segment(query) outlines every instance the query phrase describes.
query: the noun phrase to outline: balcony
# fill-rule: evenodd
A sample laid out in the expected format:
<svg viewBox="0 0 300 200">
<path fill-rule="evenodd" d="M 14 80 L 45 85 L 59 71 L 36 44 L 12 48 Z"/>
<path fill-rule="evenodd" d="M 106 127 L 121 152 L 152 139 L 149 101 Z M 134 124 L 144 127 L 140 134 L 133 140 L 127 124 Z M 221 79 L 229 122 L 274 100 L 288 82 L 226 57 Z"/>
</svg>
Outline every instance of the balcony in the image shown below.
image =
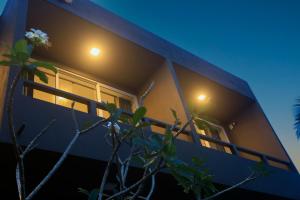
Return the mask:
<svg viewBox="0 0 300 200">
<path fill-rule="evenodd" d="M 187 122 L 194 110 L 199 104 L 196 97 L 204 91 L 211 100 L 208 107 L 200 110 L 198 117 L 207 116 L 215 120 L 210 122 L 223 131 L 197 130 L 192 122 L 181 137 L 176 140 L 179 157 L 188 162 L 195 156 L 203 158 L 214 176 L 214 182 L 224 185 L 231 185 L 249 175 L 249 168 L 258 161 L 263 161 L 273 173 L 270 177 L 260 179 L 252 183 L 242 186 L 243 189 L 291 198 L 300 198 L 296 185 L 300 180 L 296 175 L 297 171 L 280 144 L 250 89 L 245 82 L 212 66 L 199 66 L 192 68 L 181 64 L 184 58 L 179 58 L 176 62 L 141 46 L 110 31 L 47 2 L 38 0 L 29 2 L 25 31 L 32 27 L 39 28 L 48 33 L 52 44 L 51 48 L 34 52 L 34 58 L 46 60 L 54 63 L 60 68 L 62 73 L 67 72 L 81 78 L 74 81 L 71 77 L 55 75 L 52 85 L 46 85 L 31 77 L 22 81 L 17 89 L 15 100 L 15 116 L 17 125 L 23 123 L 28 124 L 24 133 L 20 137 L 20 142 L 26 146 L 33 136 L 50 120 L 56 117 L 57 123 L 41 139 L 37 149 L 61 153 L 72 136 L 74 129 L 69 108 L 70 102 L 75 101 L 78 118 L 81 126 L 107 116 L 105 108 L 100 101 L 111 99 L 128 115 L 138 106 L 137 100 L 153 80 L 155 85 L 143 103 L 148 108 L 147 115 L 143 120 L 152 124 L 149 134 L 163 134 L 162 130 L 172 123 L 173 119 L 170 108 L 176 110 L 182 122 Z M 71 151 L 71 155 L 101 161 L 106 161 L 112 151 L 103 139 L 105 128 L 100 127 L 88 134 L 82 135 Z M 84 79 L 86 83 L 80 84 L 93 90 L 84 94 L 66 87 L 62 83 L 63 79 L 73 83 Z M 103 54 L 97 58 L 90 57 L 88 51 L 95 46 L 99 47 Z M 7 134 L 0 134 L 1 142 L 9 143 L 9 138 Z M 120 97 L 132 103 L 122 103 L 128 106 L 121 106 Z M 115 98 L 101 96 L 101 92 L 109 94 Z M 4 118 L 3 133 L 8 129 Z M 38 94 L 45 94 L 44 98 L 37 98 Z M 126 153 L 128 149 L 124 148 L 122 152 Z M 139 36 L 144 38 L 147 34 Z M 114 92 L 113 96 L 110 90 Z"/>
<path fill-rule="evenodd" d="M 199 134 L 198 136 L 200 140 L 209 142 L 210 144 L 214 144 L 222 147 L 225 149 L 230 149 L 226 153 L 243 158 L 247 158 L 252 160 L 261 161 L 268 165 L 274 166 L 291 171 L 295 171 L 294 166 L 290 162 L 279 159 L 269 155 L 267 155 L 242 147 L 226 142 L 203 135 Z M 24 88 L 29 89 L 33 89 L 44 92 L 50 94 L 76 102 L 85 105 L 88 109 L 88 114 L 92 116 L 97 116 L 97 110 L 106 111 L 104 106 L 99 102 L 93 101 L 89 99 L 70 93 L 54 88 L 46 86 L 42 84 L 36 83 L 32 81 L 24 80 L 23 83 Z M 144 118 L 144 121 L 150 122 L 152 125 L 152 129 L 156 130 L 160 129 L 164 129 L 171 125 L 155 119 L 149 118 Z M 192 132 L 187 130 L 182 133 L 188 138 L 191 138 Z M 125 115 L 131 115 L 132 113 L 124 111 Z M 219 148 L 214 148 L 213 151 L 218 149 Z M 181 140 L 186 140 L 185 138 Z"/>
</svg>

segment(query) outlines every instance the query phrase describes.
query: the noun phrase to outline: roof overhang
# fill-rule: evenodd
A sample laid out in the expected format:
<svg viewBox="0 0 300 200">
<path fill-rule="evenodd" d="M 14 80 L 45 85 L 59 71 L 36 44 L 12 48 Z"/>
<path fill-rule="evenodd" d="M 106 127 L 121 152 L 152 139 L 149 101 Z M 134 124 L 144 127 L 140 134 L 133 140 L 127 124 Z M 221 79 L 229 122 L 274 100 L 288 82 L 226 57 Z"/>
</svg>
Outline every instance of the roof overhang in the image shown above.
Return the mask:
<svg viewBox="0 0 300 200">
<path fill-rule="evenodd" d="M 57 0 L 49 0 L 47 1 L 87 21 L 114 33 L 128 40 L 162 56 L 169 59 L 173 62 L 181 65 L 212 80 L 217 82 L 222 85 L 237 92 L 249 97 L 250 98 L 255 99 L 253 94 L 247 83 L 243 80 L 198 57 L 183 49 L 135 25 L 112 13 L 90 1 L 82 0 L 76 0 L 71 4 L 67 4 Z"/>
</svg>

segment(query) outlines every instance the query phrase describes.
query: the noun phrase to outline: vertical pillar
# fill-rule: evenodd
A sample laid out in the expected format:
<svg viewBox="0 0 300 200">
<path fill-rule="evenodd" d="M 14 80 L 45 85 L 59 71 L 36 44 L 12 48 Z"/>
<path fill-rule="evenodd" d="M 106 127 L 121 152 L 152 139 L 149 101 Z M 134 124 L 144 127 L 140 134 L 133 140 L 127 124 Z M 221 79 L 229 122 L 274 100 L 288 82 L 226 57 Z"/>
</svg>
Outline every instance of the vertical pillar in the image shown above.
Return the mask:
<svg viewBox="0 0 300 200">
<path fill-rule="evenodd" d="M 178 79 L 173 65 L 171 60 L 170 59 L 166 58 L 166 64 L 171 74 L 176 87 L 176 89 L 178 93 L 182 104 L 184 109 L 184 111 L 188 121 L 190 121 L 189 126 L 191 130 L 191 136 L 194 142 L 195 143 L 201 145 L 199 136 L 198 135 L 194 126 L 193 122 L 191 121 L 192 117 L 191 113 L 189 110 L 186 100 L 185 100 L 183 92 Z"/>
</svg>

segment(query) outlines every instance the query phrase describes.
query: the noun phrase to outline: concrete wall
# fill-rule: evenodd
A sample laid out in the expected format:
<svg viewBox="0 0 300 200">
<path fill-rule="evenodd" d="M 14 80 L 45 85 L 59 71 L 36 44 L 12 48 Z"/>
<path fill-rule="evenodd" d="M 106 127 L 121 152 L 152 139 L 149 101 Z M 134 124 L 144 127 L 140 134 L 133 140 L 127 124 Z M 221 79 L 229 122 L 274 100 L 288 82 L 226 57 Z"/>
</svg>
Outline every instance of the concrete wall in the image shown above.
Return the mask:
<svg viewBox="0 0 300 200">
<path fill-rule="evenodd" d="M 173 109 L 177 112 L 178 117 L 183 123 L 187 122 L 187 118 L 179 95 L 173 78 L 171 73 L 167 65 L 168 64 L 164 64 L 156 71 L 146 83 L 143 88 L 147 88 L 153 80 L 155 84 L 152 90 L 147 96 L 144 101 L 144 105 L 147 109 L 147 117 L 148 117 L 170 124 L 174 124 L 174 118 L 170 110 Z M 164 129 L 160 129 L 156 127 L 152 127 L 153 131 L 160 133 L 164 133 Z M 183 135 L 180 137 L 184 140 L 191 141 L 191 138 Z"/>
<path fill-rule="evenodd" d="M 2 118 L 4 110 L 4 106 L 5 102 L 6 92 L 8 76 L 9 72 L 8 67 L 0 67 L 0 128 L 1 126 Z M 1 56 L 0 58 L 1 60 Z"/>
<path fill-rule="evenodd" d="M 237 117 L 234 121 L 236 124 L 230 135 L 231 142 L 243 147 L 247 148 L 269 155 L 276 157 L 283 160 L 289 161 L 288 157 L 279 141 L 276 136 L 272 128 L 267 120 L 264 115 L 260 107 L 255 103 L 251 105 Z"/>
<path fill-rule="evenodd" d="M 30 98 L 21 94 L 17 94 L 16 103 L 15 116 L 17 128 L 23 123 L 27 124 L 24 132 L 19 139 L 20 143 L 25 145 L 53 118 L 57 119 L 56 123 L 39 139 L 39 144 L 37 148 L 54 152 L 63 152 L 67 145 L 74 135 L 74 124 L 72 120 L 70 109 L 45 102 Z M 196 144 L 187 142 L 180 140 L 176 140 L 178 157 L 186 162 L 190 162 L 193 156 L 205 160 L 205 164 L 213 176 L 214 182 L 226 185 L 231 185 L 238 182 L 245 177 L 249 176 L 251 172 L 249 167 L 254 166 L 256 162 L 207 148 L 204 148 Z M 300 182 L 300 176 L 296 173 L 270 167 L 271 175 L 267 177 L 262 177 L 241 187 L 245 189 L 295 199 L 300 199 L 300 195 L 298 189 Z M 104 127 L 99 126 L 98 128 L 94 129 L 90 132 L 82 135 L 75 144 L 70 153 L 72 155 L 99 160 L 107 160 L 112 152 L 110 147 L 103 138 L 106 131 Z M 95 122 L 98 118 L 89 114 L 80 112 L 75 112 L 82 127 L 87 122 Z M 10 142 L 8 131 L 7 123 L 4 123 L 4 129 L 3 134 L 0 134 L 0 144 Z M 119 155 L 124 158 L 129 151 L 127 145 L 123 145 Z"/>
</svg>

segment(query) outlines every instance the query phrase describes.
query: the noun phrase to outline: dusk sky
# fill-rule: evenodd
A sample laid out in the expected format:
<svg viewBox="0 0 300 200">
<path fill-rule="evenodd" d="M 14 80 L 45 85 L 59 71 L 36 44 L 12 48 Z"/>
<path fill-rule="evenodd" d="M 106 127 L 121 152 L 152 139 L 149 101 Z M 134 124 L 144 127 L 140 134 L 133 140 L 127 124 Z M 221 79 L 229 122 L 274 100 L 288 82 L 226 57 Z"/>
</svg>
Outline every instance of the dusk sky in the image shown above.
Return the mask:
<svg viewBox="0 0 300 200">
<path fill-rule="evenodd" d="M 293 113 L 293 106 L 296 98 L 300 96 L 300 1 L 296 0 L 210 0 L 203 1 L 197 0 L 103 0 L 95 0 L 93 1 L 109 10 L 187 50 L 235 75 L 240 77 L 248 82 L 284 146 L 300 170 L 300 142 L 297 141 L 293 127 L 294 122 Z"/>
</svg>

